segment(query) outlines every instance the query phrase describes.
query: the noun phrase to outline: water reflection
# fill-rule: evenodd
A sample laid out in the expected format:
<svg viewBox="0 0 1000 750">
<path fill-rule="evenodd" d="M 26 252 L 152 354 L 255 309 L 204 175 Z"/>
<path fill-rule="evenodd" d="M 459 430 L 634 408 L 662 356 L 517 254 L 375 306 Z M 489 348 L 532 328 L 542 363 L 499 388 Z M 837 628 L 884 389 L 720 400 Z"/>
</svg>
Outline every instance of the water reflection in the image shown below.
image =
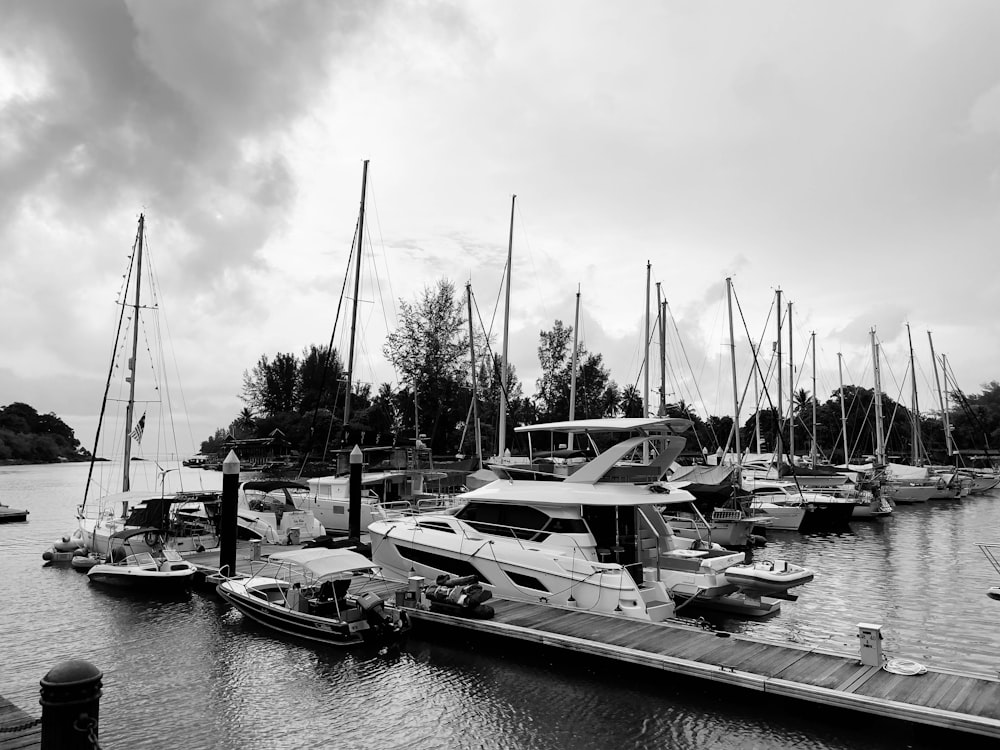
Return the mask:
<svg viewBox="0 0 1000 750">
<path fill-rule="evenodd" d="M 470 639 L 448 632 L 411 638 L 396 652 L 325 648 L 281 638 L 249 622 L 210 593 L 197 592 L 170 600 L 144 600 L 90 584 L 86 575 L 68 567 L 42 567 L 41 552 L 69 529 L 85 472 L 74 466 L 0 468 L 0 497 L 31 509 L 30 523 L 0 526 L 0 575 L 6 583 L 0 626 L 5 635 L 0 695 L 26 695 L 50 667 L 67 658 L 87 658 L 105 672 L 101 740 L 105 747 L 280 748 L 529 748 L 758 748 L 762 750 L 933 747 L 920 731 L 915 735 L 813 707 L 778 702 L 715 685 L 519 645 Z M 817 576 L 779 615 L 757 622 L 718 617 L 716 626 L 771 639 L 855 651 L 857 622 L 882 622 L 889 653 L 927 663 L 992 672 L 997 667 L 995 621 L 1000 605 L 984 596 L 996 575 L 974 544 L 990 529 L 1000 529 L 1000 502 L 988 495 L 955 503 L 904 506 L 884 522 L 857 522 L 841 533 L 772 534 L 757 558 L 784 558 L 816 568 Z M 21 708 L 37 716 L 37 694 Z M 202 472 L 221 482 L 221 474 Z"/>
</svg>

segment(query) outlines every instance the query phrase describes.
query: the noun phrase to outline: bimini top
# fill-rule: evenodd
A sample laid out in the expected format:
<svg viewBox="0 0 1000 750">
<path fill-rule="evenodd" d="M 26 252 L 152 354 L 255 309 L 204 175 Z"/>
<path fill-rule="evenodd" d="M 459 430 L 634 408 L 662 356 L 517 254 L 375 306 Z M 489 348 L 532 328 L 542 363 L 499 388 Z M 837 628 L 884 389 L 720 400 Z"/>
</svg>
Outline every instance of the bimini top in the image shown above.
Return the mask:
<svg viewBox="0 0 1000 750">
<path fill-rule="evenodd" d="M 272 563 L 286 563 L 307 572 L 313 577 L 317 579 L 355 571 L 369 571 L 376 566 L 371 560 L 356 552 L 345 549 L 309 548 L 292 551 L 270 554 L 268 561 Z"/>
<path fill-rule="evenodd" d="M 597 506 L 610 507 L 621 506 L 668 505 L 691 504 L 696 499 L 685 487 L 687 482 L 674 483 L 658 482 L 642 485 L 623 483 L 581 483 L 520 480 L 509 481 L 501 479 L 461 495 L 462 500 L 490 503 L 562 506 Z"/>
<path fill-rule="evenodd" d="M 603 432 L 659 431 L 667 430 L 677 433 L 683 432 L 692 427 L 692 421 L 687 419 L 663 417 L 659 418 L 618 418 L 575 420 L 562 421 L 519 426 L 515 428 L 515 432 L 538 432 L 542 431 L 574 433 Z"/>
<path fill-rule="evenodd" d="M 131 527 L 112 534 L 109 538 L 109 543 L 114 540 L 122 541 L 123 542 L 127 540 L 138 536 L 142 536 L 148 533 L 159 535 L 162 533 L 161 530 L 153 527 Z"/>
<path fill-rule="evenodd" d="M 291 480 L 277 479 L 270 479 L 266 480 L 252 480 L 244 482 L 240 486 L 243 491 L 250 490 L 267 493 L 280 489 L 295 489 L 308 490 L 309 486 L 301 482 Z"/>
</svg>

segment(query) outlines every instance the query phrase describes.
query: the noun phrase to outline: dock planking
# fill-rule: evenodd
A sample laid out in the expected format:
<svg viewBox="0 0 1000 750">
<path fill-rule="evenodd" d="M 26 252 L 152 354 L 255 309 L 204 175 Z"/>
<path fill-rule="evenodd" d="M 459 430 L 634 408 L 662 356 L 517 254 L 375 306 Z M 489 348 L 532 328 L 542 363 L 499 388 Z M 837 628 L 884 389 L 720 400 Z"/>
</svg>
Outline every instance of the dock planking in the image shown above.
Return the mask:
<svg viewBox="0 0 1000 750">
<path fill-rule="evenodd" d="M 6 698 L 0 695 L 0 750 L 26 750 L 39 748 L 41 740 L 41 726 L 30 715 Z"/>
<path fill-rule="evenodd" d="M 1000 739 L 1000 680 L 991 677 L 928 667 L 922 675 L 899 675 L 861 663 L 858 656 L 794 644 L 778 644 L 732 633 L 724 636 L 681 622 L 655 623 L 555 606 L 492 598 L 493 619 L 477 620 L 413 609 L 410 617 L 419 628 L 436 624 L 593 655 L 786 697 L 943 729 Z"/>
</svg>

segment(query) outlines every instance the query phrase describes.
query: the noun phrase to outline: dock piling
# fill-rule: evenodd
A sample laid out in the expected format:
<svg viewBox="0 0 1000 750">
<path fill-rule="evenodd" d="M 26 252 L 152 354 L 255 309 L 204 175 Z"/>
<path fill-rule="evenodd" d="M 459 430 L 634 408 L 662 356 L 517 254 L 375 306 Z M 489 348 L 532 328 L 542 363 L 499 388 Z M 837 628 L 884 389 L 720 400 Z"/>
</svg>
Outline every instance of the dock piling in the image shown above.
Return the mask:
<svg viewBox="0 0 1000 750">
<path fill-rule="evenodd" d="M 220 573 L 232 577 L 236 571 L 237 521 L 237 513 L 239 482 L 240 462 L 235 452 L 231 450 L 222 465 L 223 475 L 223 483 L 221 505 Z"/>
<path fill-rule="evenodd" d="M 100 698 L 102 694 L 102 672 L 89 662 L 82 660 L 69 660 L 54 667 L 40 680 L 41 690 L 40 703 L 42 707 L 41 750 L 90 750 L 97 746 Z"/>
</svg>

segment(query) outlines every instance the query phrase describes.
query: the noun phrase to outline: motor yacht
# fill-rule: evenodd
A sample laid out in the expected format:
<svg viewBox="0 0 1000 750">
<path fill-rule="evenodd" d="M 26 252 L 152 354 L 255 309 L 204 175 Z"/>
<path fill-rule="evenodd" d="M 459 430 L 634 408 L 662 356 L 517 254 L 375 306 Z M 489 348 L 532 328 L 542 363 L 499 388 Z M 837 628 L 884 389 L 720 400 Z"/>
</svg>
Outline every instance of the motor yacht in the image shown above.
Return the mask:
<svg viewBox="0 0 1000 750">
<path fill-rule="evenodd" d="M 787 574 L 777 584 L 773 573 L 746 562 L 745 553 L 733 553 L 714 544 L 678 537 L 662 514 L 666 508 L 695 509 L 693 495 L 680 484 L 661 480 L 669 465 L 663 458 L 681 450 L 685 439 L 676 432 L 678 420 L 644 420 L 638 435 L 618 442 L 559 481 L 538 481 L 508 476 L 460 496 L 462 503 L 453 512 L 424 514 L 370 523 L 372 557 L 388 576 L 404 580 L 415 574 L 434 581 L 439 575 L 473 576 L 495 596 L 539 602 L 656 621 L 665 620 L 689 602 L 756 616 L 777 612 L 781 602 L 764 595 L 785 592 L 812 579 L 813 571 L 787 563 Z"/>
</svg>

